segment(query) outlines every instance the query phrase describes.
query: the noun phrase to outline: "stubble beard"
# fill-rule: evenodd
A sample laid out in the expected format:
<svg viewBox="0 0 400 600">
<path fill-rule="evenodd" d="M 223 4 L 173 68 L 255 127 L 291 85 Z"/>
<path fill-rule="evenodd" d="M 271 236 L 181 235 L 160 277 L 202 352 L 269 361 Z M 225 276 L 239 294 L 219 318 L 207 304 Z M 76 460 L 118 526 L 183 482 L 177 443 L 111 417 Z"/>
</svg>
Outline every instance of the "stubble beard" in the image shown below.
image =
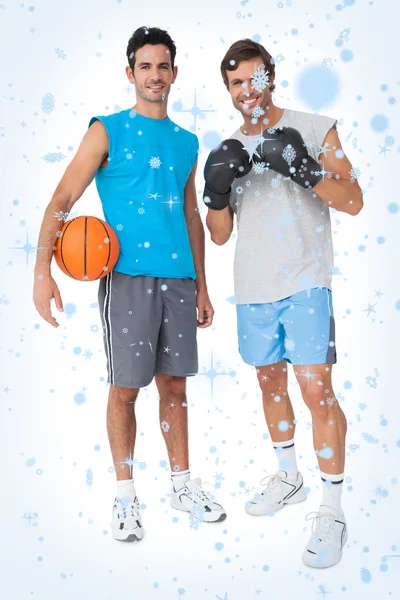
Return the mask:
<svg viewBox="0 0 400 600">
<path fill-rule="evenodd" d="M 144 100 L 153 103 L 161 103 L 166 102 L 167 99 L 170 91 L 170 87 L 166 86 L 166 91 L 159 97 L 151 97 L 151 95 L 146 93 L 146 91 L 141 87 L 137 87 L 136 89 L 136 93 Z"/>
</svg>

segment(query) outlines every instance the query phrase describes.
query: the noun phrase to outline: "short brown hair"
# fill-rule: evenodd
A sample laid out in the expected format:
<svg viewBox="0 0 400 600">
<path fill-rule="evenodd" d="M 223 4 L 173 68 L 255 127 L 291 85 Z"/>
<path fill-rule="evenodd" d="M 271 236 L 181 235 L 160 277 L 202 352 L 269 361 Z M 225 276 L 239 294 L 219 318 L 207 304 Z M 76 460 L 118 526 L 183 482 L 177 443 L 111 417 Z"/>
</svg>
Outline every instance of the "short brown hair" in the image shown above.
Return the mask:
<svg viewBox="0 0 400 600">
<path fill-rule="evenodd" d="M 229 90 L 229 85 L 226 71 L 235 71 L 241 62 L 252 58 L 261 57 L 266 70 L 268 73 L 270 78 L 275 76 L 275 63 L 272 57 L 262 45 L 248 38 L 237 41 L 229 48 L 222 61 L 220 66 L 221 74 L 225 85 Z M 275 84 L 271 84 L 270 89 L 271 93 L 275 91 Z"/>
</svg>

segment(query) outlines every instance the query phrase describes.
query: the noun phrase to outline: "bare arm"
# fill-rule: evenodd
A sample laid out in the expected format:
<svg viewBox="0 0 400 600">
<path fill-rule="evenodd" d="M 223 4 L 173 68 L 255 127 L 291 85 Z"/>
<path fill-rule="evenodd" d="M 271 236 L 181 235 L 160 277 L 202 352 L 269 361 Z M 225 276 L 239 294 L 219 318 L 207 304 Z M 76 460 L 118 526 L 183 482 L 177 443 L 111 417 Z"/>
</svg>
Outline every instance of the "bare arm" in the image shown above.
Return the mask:
<svg viewBox="0 0 400 600">
<path fill-rule="evenodd" d="M 199 327 L 203 328 L 211 325 L 214 312 L 208 296 L 205 272 L 205 240 L 203 224 L 198 210 L 195 183 L 195 179 L 197 163 L 194 166 L 185 186 L 184 201 L 184 211 L 189 239 L 193 255 L 196 277 L 198 319 Z"/>
<path fill-rule="evenodd" d="M 45 211 L 39 235 L 36 263 L 34 273 L 34 283 L 33 298 L 35 306 L 41 316 L 53 326 L 58 328 L 58 324 L 51 313 L 50 302 L 53 297 L 59 311 L 63 311 L 62 304 L 59 290 L 51 275 L 51 262 L 58 233 L 62 226 L 59 217 L 61 213 L 65 214 L 70 212 L 74 204 L 81 196 L 93 179 L 98 169 L 108 154 L 108 138 L 105 127 L 97 120 L 87 131 L 75 156 L 67 168 L 54 193 Z"/>
<path fill-rule="evenodd" d="M 211 234 L 211 240 L 218 245 L 224 245 L 229 239 L 233 229 L 233 215 L 234 215 L 232 207 L 229 204 L 226 208 L 219 210 L 208 209 L 208 213 L 206 219 L 206 225 Z"/>
<path fill-rule="evenodd" d="M 326 157 L 320 155 L 319 159 L 322 164 L 323 171 L 334 174 L 330 177 L 325 176 L 313 189 L 324 202 L 330 207 L 354 216 L 358 214 L 363 206 L 362 191 L 356 179 L 351 180 L 350 172 L 352 168 L 350 161 L 343 152 L 341 144 L 336 130 L 332 127 L 325 136 L 324 145 L 329 149 L 326 153 Z M 336 155 L 337 150 L 344 154 L 340 159 Z"/>
</svg>

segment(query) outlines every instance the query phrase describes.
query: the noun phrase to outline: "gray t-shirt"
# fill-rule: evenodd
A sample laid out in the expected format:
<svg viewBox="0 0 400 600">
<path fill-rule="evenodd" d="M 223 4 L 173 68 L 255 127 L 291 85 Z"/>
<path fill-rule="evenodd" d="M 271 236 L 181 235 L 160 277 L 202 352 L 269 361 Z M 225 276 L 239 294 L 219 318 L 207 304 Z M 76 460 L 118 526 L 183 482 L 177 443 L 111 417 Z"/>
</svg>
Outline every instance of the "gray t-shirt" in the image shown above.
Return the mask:
<svg viewBox="0 0 400 600">
<path fill-rule="evenodd" d="M 262 166 L 254 166 L 248 175 L 233 182 L 230 201 L 237 218 L 238 233 L 234 263 L 234 288 L 237 304 L 273 302 L 290 296 L 298 292 L 321 286 L 331 289 L 331 281 L 333 265 L 333 250 L 329 207 L 311 190 L 306 190 L 272 170 L 264 170 Z M 286 126 L 295 128 L 301 133 L 310 155 L 316 159 L 321 152 L 326 134 L 337 123 L 334 118 L 285 109 L 276 127 Z M 230 137 L 238 139 L 248 148 L 254 148 L 258 136 L 246 136 L 239 129 Z"/>
</svg>

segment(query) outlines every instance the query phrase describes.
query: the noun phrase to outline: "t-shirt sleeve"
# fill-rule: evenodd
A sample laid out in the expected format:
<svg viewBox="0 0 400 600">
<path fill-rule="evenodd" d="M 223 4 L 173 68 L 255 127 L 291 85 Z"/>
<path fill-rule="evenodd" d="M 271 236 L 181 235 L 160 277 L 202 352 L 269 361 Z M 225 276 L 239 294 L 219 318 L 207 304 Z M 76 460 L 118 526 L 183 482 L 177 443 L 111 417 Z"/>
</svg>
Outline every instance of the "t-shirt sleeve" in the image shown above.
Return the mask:
<svg viewBox="0 0 400 600">
<path fill-rule="evenodd" d="M 310 153 L 316 160 L 321 152 L 321 147 L 323 146 L 325 138 L 327 134 L 331 128 L 336 128 L 337 123 L 337 119 L 331 117 L 319 115 L 317 116 L 313 115 L 313 128 L 316 140 L 316 144 L 309 148 Z"/>
</svg>

